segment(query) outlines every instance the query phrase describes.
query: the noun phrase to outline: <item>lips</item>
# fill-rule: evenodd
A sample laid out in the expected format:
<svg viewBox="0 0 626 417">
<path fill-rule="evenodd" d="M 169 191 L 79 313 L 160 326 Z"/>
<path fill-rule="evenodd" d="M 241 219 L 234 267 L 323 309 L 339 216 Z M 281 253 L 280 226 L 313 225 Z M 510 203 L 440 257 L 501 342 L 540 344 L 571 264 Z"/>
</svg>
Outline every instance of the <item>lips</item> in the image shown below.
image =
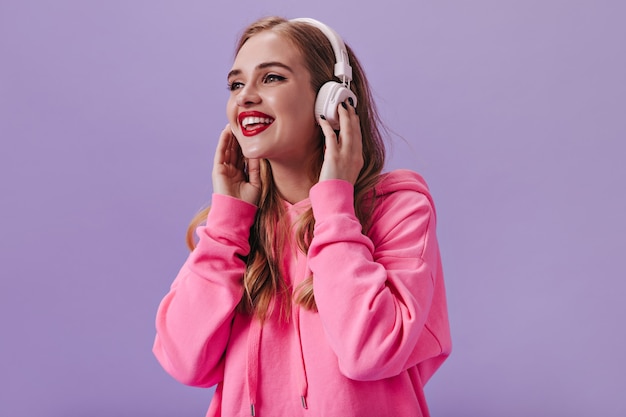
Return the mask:
<svg viewBox="0 0 626 417">
<path fill-rule="evenodd" d="M 255 111 L 247 111 L 239 114 L 238 119 L 239 125 L 241 126 L 242 134 L 245 136 L 253 136 L 259 134 L 265 130 L 274 122 L 274 118 L 268 115 L 261 112 Z"/>
</svg>

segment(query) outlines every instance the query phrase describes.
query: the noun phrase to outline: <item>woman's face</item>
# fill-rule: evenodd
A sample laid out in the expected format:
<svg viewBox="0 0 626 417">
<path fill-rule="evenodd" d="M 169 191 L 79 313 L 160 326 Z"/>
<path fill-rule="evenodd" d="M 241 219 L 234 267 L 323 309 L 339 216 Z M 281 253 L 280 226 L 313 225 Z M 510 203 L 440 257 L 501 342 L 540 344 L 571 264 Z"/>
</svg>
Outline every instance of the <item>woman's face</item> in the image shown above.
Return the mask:
<svg viewBox="0 0 626 417">
<path fill-rule="evenodd" d="M 265 31 L 251 37 L 238 52 L 228 77 L 230 95 L 227 105 L 227 114 L 231 128 L 247 158 L 266 158 L 272 162 L 303 167 L 305 162 L 319 145 L 319 130 L 314 117 L 314 104 L 316 94 L 310 85 L 310 76 L 299 50 L 284 38 L 272 31 Z"/>
</svg>

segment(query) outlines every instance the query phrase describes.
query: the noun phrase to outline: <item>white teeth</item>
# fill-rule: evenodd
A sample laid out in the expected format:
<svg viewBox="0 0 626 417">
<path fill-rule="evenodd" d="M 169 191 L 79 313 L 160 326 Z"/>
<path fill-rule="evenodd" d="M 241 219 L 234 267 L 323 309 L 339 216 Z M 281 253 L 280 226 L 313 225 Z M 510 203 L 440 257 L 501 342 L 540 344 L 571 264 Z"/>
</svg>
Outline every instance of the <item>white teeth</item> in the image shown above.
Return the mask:
<svg viewBox="0 0 626 417">
<path fill-rule="evenodd" d="M 264 123 L 262 124 L 269 124 L 273 122 L 273 118 L 252 117 L 246 117 L 242 120 L 241 124 L 244 128 L 248 126 L 248 125 Z"/>
</svg>

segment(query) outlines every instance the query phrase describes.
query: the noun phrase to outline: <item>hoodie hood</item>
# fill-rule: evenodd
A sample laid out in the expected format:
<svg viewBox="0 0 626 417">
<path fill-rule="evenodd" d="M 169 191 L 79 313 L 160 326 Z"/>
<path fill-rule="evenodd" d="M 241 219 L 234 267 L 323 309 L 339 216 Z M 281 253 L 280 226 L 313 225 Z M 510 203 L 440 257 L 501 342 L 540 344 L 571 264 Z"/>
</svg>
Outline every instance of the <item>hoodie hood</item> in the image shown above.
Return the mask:
<svg viewBox="0 0 626 417">
<path fill-rule="evenodd" d="M 422 176 L 416 172 L 404 169 L 401 169 L 381 174 L 380 179 L 375 188 L 377 196 L 385 196 L 400 191 L 415 191 L 426 196 L 433 207 L 434 205 L 429 189 L 426 182 Z"/>
</svg>

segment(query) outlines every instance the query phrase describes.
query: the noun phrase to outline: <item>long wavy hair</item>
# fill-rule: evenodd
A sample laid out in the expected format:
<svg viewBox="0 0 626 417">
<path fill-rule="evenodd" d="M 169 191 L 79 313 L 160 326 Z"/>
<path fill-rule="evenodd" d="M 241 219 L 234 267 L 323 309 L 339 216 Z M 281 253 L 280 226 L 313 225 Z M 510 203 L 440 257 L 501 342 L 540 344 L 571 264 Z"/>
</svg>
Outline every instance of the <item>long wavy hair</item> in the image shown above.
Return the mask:
<svg viewBox="0 0 626 417">
<path fill-rule="evenodd" d="M 286 220 L 283 203 L 273 180 L 271 165 L 268 160 L 262 160 L 260 165 L 262 186 L 258 209 L 249 237 L 250 252 L 246 258 L 246 268 L 242 280 L 245 291 L 238 307 L 239 311 L 257 316 L 262 321 L 271 313 L 274 305 L 279 305 L 281 317 L 288 319 L 292 301 L 307 309 L 316 310 L 312 276 L 308 277 L 294 289 L 288 287 L 282 275 L 281 267 L 284 244 L 291 238 L 290 227 Z M 351 88 L 357 97 L 360 126 L 362 132 L 364 165 L 354 185 L 354 198 L 355 212 L 363 227 L 364 234 L 368 230 L 375 199 L 375 187 L 385 163 L 385 148 L 381 131 L 383 127 L 375 106 L 368 83 L 361 65 L 350 47 L 346 44 L 350 63 L 353 69 Z M 329 80 L 341 81 L 334 76 L 335 55 L 329 40 L 318 28 L 307 23 L 289 21 L 280 17 L 265 17 L 251 24 L 243 31 L 236 48 L 237 53 L 250 38 L 263 31 L 273 31 L 288 40 L 299 50 L 311 77 L 311 88 L 316 92 Z M 299 249 L 307 254 L 312 239 L 315 221 L 311 207 L 298 220 L 295 237 Z M 319 128 L 319 145 L 308 167 L 310 177 L 314 183 L 318 181 L 323 161 L 323 133 Z M 191 221 L 187 231 L 187 244 L 192 251 L 195 247 L 194 230 L 206 220 L 210 206 L 198 213 Z"/>
</svg>

